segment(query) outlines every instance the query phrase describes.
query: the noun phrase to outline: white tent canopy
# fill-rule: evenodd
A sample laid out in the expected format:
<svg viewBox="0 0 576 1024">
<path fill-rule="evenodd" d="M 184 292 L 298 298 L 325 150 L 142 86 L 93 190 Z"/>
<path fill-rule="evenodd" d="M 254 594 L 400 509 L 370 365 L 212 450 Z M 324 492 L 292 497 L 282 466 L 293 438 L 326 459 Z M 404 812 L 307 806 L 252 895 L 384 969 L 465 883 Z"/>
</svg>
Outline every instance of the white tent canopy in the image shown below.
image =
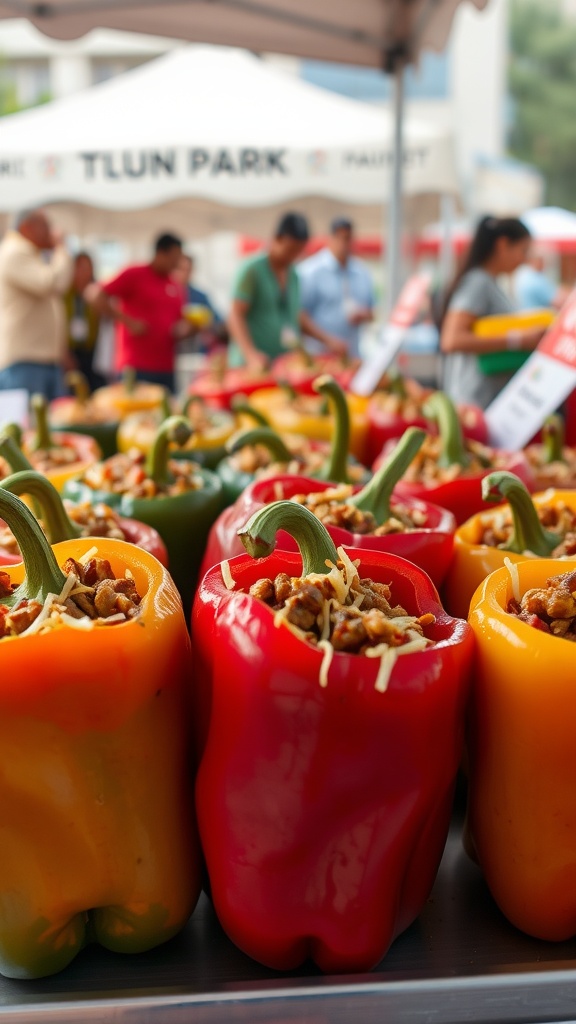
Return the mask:
<svg viewBox="0 0 576 1024">
<path fill-rule="evenodd" d="M 7 211 L 41 203 L 69 201 L 99 208 L 130 211 L 189 197 L 233 207 L 261 206 L 288 202 L 302 196 L 317 196 L 355 204 L 376 204 L 386 200 L 390 176 L 387 170 L 393 158 L 393 129 L 390 112 L 348 100 L 308 84 L 247 53 L 231 49 L 199 46 L 182 48 L 112 80 L 59 101 L 0 120 L 0 210 Z M 407 120 L 404 136 L 404 191 L 406 195 L 452 192 L 457 189 L 451 139 L 447 132 Z"/>
<path fill-rule="evenodd" d="M 27 18 L 46 34 L 62 38 L 76 38 L 96 27 L 127 30 L 223 45 L 235 45 L 259 51 L 272 51 L 347 63 L 393 68 L 399 58 L 403 62 L 413 60 L 423 48 L 441 49 L 445 44 L 453 16 L 461 0 L 307 0 L 161 0 L 48 0 L 40 3 L 33 0 L 0 0 L 0 18 Z M 488 0 L 472 0 L 478 8 L 483 8 Z"/>
</svg>

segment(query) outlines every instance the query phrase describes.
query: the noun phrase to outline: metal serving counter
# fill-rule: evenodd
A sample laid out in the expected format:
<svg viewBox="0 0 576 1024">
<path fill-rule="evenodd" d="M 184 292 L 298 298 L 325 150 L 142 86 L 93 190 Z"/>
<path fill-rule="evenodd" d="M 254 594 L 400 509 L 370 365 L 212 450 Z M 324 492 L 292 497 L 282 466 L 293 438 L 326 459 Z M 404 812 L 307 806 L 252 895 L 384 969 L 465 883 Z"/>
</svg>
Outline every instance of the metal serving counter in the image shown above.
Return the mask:
<svg viewBox="0 0 576 1024">
<path fill-rule="evenodd" d="M 435 887 L 419 920 L 396 941 L 382 965 L 371 974 L 326 978 L 310 967 L 284 976 L 264 969 L 238 951 L 222 933 L 207 898 L 203 897 L 189 925 L 180 936 L 150 954 L 124 958 L 94 947 L 85 950 L 67 970 L 52 978 L 29 983 L 0 979 L 0 1024 L 89 1022 L 93 1024 L 248 1024 L 421 1024 L 485 1024 L 492 1022 L 530 1024 L 576 1020 L 576 941 L 553 945 L 528 938 L 509 926 L 492 902 L 477 868 L 469 862 L 461 847 L 459 829 L 453 827 Z"/>
</svg>

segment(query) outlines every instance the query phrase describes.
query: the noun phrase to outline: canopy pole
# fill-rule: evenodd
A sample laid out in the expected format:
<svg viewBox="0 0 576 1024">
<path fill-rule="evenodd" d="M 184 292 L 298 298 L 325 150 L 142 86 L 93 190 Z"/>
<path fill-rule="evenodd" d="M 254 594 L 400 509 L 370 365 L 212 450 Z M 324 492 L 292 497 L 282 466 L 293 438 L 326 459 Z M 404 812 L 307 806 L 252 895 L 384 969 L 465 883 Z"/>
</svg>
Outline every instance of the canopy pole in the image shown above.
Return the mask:
<svg viewBox="0 0 576 1024">
<path fill-rule="evenodd" d="M 402 204 L 403 184 L 404 88 L 404 59 L 400 57 L 392 64 L 393 106 L 393 120 L 394 126 L 389 205 L 384 225 L 384 243 L 386 251 L 386 271 L 384 308 L 386 321 L 389 317 L 400 291 L 402 280 Z"/>
<path fill-rule="evenodd" d="M 455 202 L 453 194 L 442 194 L 440 204 L 441 231 L 440 266 L 440 281 L 443 289 L 447 288 L 453 276 L 454 270 L 454 234 Z"/>
</svg>

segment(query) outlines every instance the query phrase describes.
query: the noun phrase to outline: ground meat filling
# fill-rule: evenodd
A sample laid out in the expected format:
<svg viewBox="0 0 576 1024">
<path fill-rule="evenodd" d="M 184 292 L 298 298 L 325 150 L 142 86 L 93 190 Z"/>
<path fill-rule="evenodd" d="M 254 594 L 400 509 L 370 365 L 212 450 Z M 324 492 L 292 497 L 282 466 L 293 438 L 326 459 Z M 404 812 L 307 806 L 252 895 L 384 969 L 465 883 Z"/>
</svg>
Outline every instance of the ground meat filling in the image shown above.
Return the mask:
<svg viewBox="0 0 576 1024">
<path fill-rule="evenodd" d="M 168 466 L 173 479 L 168 485 L 159 485 L 147 475 L 145 468 L 146 455 L 134 449 L 126 454 L 118 454 L 100 463 L 96 463 L 87 469 L 80 481 L 96 491 L 102 491 L 146 499 L 161 496 L 165 497 L 176 496 L 189 491 L 203 489 L 203 479 L 196 464 L 186 460 L 169 460 Z"/>
<path fill-rule="evenodd" d="M 48 449 L 38 449 L 34 451 L 28 451 L 27 455 L 33 467 L 37 472 L 44 473 L 57 469 L 64 468 L 80 461 L 81 458 L 76 448 L 71 445 L 61 445 L 52 447 Z"/>
<path fill-rule="evenodd" d="M 82 528 L 82 535 L 86 537 L 99 537 L 111 539 L 126 540 L 126 535 L 120 524 L 120 519 L 115 512 L 102 502 L 92 506 L 87 502 L 77 505 L 65 500 L 64 504 L 68 515 L 71 520 Z M 11 530 L 0 519 L 0 549 L 12 555 L 19 555 L 19 548 L 17 542 Z M 39 524 L 44 529 L 43 523 Z"/>
<path fill-rule="evenodd" d="M 504 459 L 491 449 L 474 440 L 468 439 L 464 441 L 470 460 L 465 467 L 455 463 L 445 467 L 438 465 L 438 460 L 442 452 L 442 444 L 439 437 L 428 435 L 418 453 L 410 465 L 402 480 L 410 482 L 417 482 L 431 487 L 450 482 L 458 478 L 480 473 L 487 468 L 495 469 L 506 468 Z"/>
<path fill-rule="evenodd" d="M 115 417 L 112 411 L 104 406 L 100 407 L 93 402 L 81 403 L 72 402 L 64 404 L 50 413 L 51 424 L 58 426 L 71 426 L 81 424 L 104 424 L 114 422 Z"/>
<path fill-rule="evenodd" d="M 394 515 L 382 524 L 378 525 L 372 513 L 358 509 L 353 505 L 347 503 L 353 492 L 352 486 L 345 485 L 337 488 L 330 488 L 320 492 L 293 495 L 292 500 L 306 507 L 326 526 L 340 527 L 356 534 L 378 536 L 402 533 L 425 527 L 427 514 L 421 509 L 417 508 L 409 509 L 401 505 L 394 506 Z"/>
<path fill-rule="evenodd" d="M 525 451 L 535 477 L 535 486 L 537 490 L 553 487 L 560 489 L 576 487 L 576 451 L 569 448 L 563 448 L 563 461 L 546 462 L 546 448 L 542 445 L 530 445 Z"/>
<path fill-rule="evenodd" d="M 28 630 L 44 634 L 61 625 L 75 625 L 79 628 L 89 628 L 103 624 L 110 625 L 126 622 L 139 614 L 141 598 L 137 591 L 135 582 L 129 571 L 124 578 L 116 578 L 108 560 L 92 556 L 85 564 L 70 558 L 61 567 L 68 581 L 60 595 L 49 595 L 44 605 L 35 600 L 24 599 L 12 608 L 0 603 L 0 639 L 24 635 Z M 0 601 L 13 593 L 14 588 L 7 573 L 0 572 Z M 31 630 L 37 619 L 40 623 L 39 628 Z"/>
<path fill-rule="evenodd" d="M 540 521 L 545 529 L 558 534 L 558 546 L 551 552 L 550 557 L 557 558 L 576 555 L 576 512 L 563 503 L 535 506 Z M 510 510 L 505 507 L 493 513 L 487 513 L 480 518 L 480 530 L 477 543 L 495 547 L 505 544 L 511 537 L 513 528 Z"/>
<path fill-rule="evenodd" d="M 283 441 L 294 457 L 289 463 L 273 462 L 274 457 L 264 445 L 248 445 L 229 457 L 230 464 L 236 471 L 252 475 L 259 479 L 280 475 L 312 475 L 321 468 L 326 460 L 328 448 L 312 446 L 306 439 L 293 435 L 283 435 Z M 349 476 L 355 481 L 361 481 L 365 473 L 364 467 L 353 464 L 348 467 Z"/>
<path fill-rule="evenodd" d="M 282 572 L 273 580 L 266 578 L 260 579 L 249 590 L 250 595 L 262 601 L 276 613 L 276 624 L 285 623 L 311 644 L 319 645 L 327 641 L 335 650 L 356 654 L 365 654 L 371 649 L 383 647 L 398 648 L 416 642 L 415 649 L 422 649 L 432 644 L 432 640 L 425 637 L 424 629 L 435 621 L 434 615 L 410 616 L 402 606 L 391 604 L 391 591 L 388 585 L 360 578 L 355 574 L 352 579 L 338 584 L 337 575 L 341 580 L 350 575 L 349 560 L 345 559 L 325 575 L 314 575 L 302 578 L 292 578 Z"/>
<path fill-rule="evenodd" d="M 528 590 L 518 603 L 514 598 L 508 603 L 507 611 L 536 629 L 576 643 L 576 570 L 559 576 L 547 578 L 545 587 Z"/>
</svg>

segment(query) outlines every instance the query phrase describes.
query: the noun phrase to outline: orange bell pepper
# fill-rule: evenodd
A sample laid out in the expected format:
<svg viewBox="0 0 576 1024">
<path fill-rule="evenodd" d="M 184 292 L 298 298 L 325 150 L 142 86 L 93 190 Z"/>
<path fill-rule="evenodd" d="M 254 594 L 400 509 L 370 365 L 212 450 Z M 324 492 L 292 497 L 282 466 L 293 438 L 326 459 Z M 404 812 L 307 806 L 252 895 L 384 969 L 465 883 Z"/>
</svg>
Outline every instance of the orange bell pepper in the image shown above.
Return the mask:
<svg viewBox="0 0 576 1024">
<path fill-rule="evenodd" d="M 444 602 L 447 609 L 453 616 L 467 618 L 470 602 L 476 590 L 487 576 L 504 565 L 505 558 L 509 558 L 512 563 L 523 561 L 527 552 L 547 558 L 562 539 L 558 533 L 543 530 L 538 517 L 538 509 L 566 506 L 576 512 L 576 490 L 550 490 L 531 496 L 522 482 L 512 474 L 501 471 L 487 476 L 483 482 L 483 495 L 486 500 L 493 500 L 495 489 L 500 497 L 508 498 L 513 525 L 512 537 L 504 547 L 493 547 L 480 542 L 487 526 L 502 514 L 504 506 L 474 515 L 456 530 L 452 562 L 443 589 Z"/>
<path fill-rule="evenodd" d="M 30 978 L 51 974 L 65 967 L 87 942 L 95 941 L 116 952 L 141 952 L 167 940 L 182 928 L 194 908 L 199 891 L 199 861 L 191 810 L 193 800 L 189 778 L 186 691 L 190 668 L 190 646 L 180 600 L 169 574 L 152 555 L 125 542 L 99 538 L 67 541 L 50 548 L 32 514 L 16 496 L 0 490 L 0 515 L 15 533 L 25 563 L 8 569 L 11 584 L 21 584 L 16 593 L 0 598 L 1 603 L 15 604 L 25 597 L 43 602 L 48 593 L 60 593 L 66 578 L 58 567 L 69 558 L 79 559 L 95 544 L 118 578 L 129 568 L 142 600 L 138 616 L 122 623 L 79 630 L 60 624 L 51 631 L 0 639 L 0 794 L 2 841 L 0 845 L 0 970 L 9 977 Z"/>
<path fill-rule="evenodd" d="M 161 385 L 145 382 L 137 382 L 133 368 L 128 368 L 124 371 L 122 381 L 97 389 L 93 392 L 92 399 L 93 404 L 100 409 L 104 408 L 110 410 L 110 419 L 118 419 L 137 411 L 146 411 L 157 408 L 161 405 L 166 391 Z"/>
<path fill-rule="evenodd" d="M 469 722 L 469 799 L 467 825 L 468 844 L 484 873 L 489 888 L 500 909 L 516 927 L 534 936 L 558 942 L 576 934 L 576 745 L 574 734 L 576 695 L 574 684 L 574 644 L 534 628 L 505 611 L 514 596 L 511 575 L 505 567 L 492 574 L 474 594 L 469 621 L 476 638 L 476 662 Z M 517 564 L 520 596 L 532 588 L 544 586 L 549 577 L 576 570 L 576 560 L 526 560 Z"/>
<path fill-rule="evenodd" d="M 289 388 L 284 387 L 268 387 L 252 392 L 249 403 L 257 410 L 264 414 L 270 424 L 277 432 L 303 435 L 313 440 L 330 441 L 334 430 L 333 418 L 326 406 L 324 396 L 298 395 Z M 366 413 L 368 402 L 367 398 L 349 393 L 344 396 L 350 413 L 350 452 L 361 462 L 365 462 L 367 451 L 368 423 Z"/>
<path fill-rule="evenodd" d="M 88 467 L 101 458 L 101 448 L 93 437 L 80 433 L 56 431 L 52 432 L 49 427 L 47 402 L 42 395 L 33 395 L 31 401 L 35 419 L 35 429 L 24 432 L 22 439 L 22 450 L 31 467 L 43 473 L 60 493 L 66 481 L 77 474 L 85 471 Z M 44 464 L 52 451 L 54 458 L 54 468 L 45 469 Z M 59 465 L 59 449 L 66 457 Z"/>
</svg>

